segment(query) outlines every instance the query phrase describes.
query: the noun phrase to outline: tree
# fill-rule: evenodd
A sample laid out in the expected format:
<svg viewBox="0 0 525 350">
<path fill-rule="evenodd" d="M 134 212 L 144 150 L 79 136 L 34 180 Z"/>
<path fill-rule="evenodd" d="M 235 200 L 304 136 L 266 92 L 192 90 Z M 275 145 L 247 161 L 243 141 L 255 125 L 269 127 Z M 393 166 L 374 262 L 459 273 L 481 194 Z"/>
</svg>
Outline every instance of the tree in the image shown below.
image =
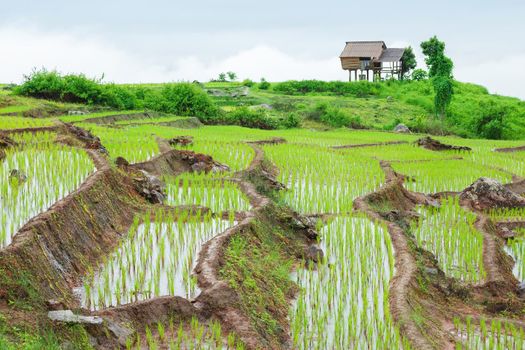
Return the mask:
<svg viewBox="0 0 525 350">
<path fill-rule="evenodd" d="M 424 80 L 428 78 L 428 75 L 426 71 L 422 69 L 415 69 L 412 73 L 411 78 L 412 76 L 412 80 L 419 81 Z"/>
<path fill-rule="evenodd" d="M 220 73 L 218 79 L 218 81 L 223 82 L 227 81 L 226 80 L 226 74 L 224 73 Z"/>
<path fill-rule="evenodd" d="M 235 72 L 230 71 L 228 72 L 227 73 L 228 77 L 231 82 L 232 80 L 232 82 L 236 80 L 237 76 Z"/>
<path fill-rule="evenodd" d="M 453 63 L 451 59 L 444 54 L 445 48 L 445 43 L 441 41 L 435 36 L 426 41 L 421 43 L 421 47 L 424 55 L 426 56 L 425 61 L 429 69 L 428 75 L 432 82 L 435 93 L 435 98 L 434 102 L 436 114 L 440 114 L 441 118 L 445 116 L 447 108 L 451 102 L 453 94 L 453 77 L 452 73 L 453 67 Z"/>
<path fill-rule="evenodd" d="M 408 46 L 405 50 L 403 54 L 401 59 L 402 63 L 401 76 L 402 80 L 411 70 L 416 69 L 417 63 L 412 47 Z"/>
</svg>

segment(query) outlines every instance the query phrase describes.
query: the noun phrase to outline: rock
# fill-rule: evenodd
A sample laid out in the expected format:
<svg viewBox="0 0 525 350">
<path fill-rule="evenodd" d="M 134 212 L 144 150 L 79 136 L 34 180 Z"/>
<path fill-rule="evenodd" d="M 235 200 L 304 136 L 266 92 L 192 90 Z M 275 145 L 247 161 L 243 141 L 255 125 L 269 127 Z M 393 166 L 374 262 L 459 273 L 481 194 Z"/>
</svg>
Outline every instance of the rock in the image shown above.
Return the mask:
<svg viewBox="0 0 525 350">
<path fill-rule="evenodd" d="M 517 293 L 520 298 L 525 298 L 525 282 L 521 282 L 520 284 L 519 282 L 517 289 Z"/>
<path fill-rule="evenodd" d="M 133 182 L 136 189 L 139 193 L 151 203 L 155 204 L 162 203 L 165 197 L 165 184 L 157 177 L 149 173 L 144 170 L 139 170 L 138 177 L 134 177 Z"/>
<path fill-rule="evenodd" d="M 262 104 L 258 105 L 254 105 L 249 107 L 249 109 L 254 110 L 254 109 L 258 109 L 273 110 L 274 109 L 273 106 L 272 106 L 268 104 Z"/>
<path fill-rule="evenodd" d="M 129 166 L 129 162 L 124 158 L 120 156 L 116 158 L 115 162 L 118 167 L 124 168 L 128 166 Z"/>
<path fill-rule="evenodd" d="M 427 274 L 434 275 L 438 275 L 438 270 L 437 268 L 429 267 L 425 267 L 424 269 Z"/>
<path fill-rule="evenodd" d="M 17 169 L 12 169 L 9 173 L 9 178 L 13 180 L 16 180 L 18 184 L 20 184 L 26 181 L 27 181 L 27 177 L 24 173 Z"/>
<path fill-rule="evenodd" d="M 388 101 L 386 102 L 393 102 L 394 100 L 392 96 L 387 96 L 386 100 Z"/>
<path fill-rule="evenodd" d="M 103 318 L 96 316 L 84 316 L 75 314 L 70 310 L 60 310 L 56 311 L 48 311 L 48 318 L 54 321 L 70 323 L 89 324 L 98 325 L 103 323 Z"/>
<path fill-rule="evenodd" d="M 63 310 L 65 309 L 65 305 L 61 301 L 53 299 L 51 299 L 46 302 L 48 309 L 49 310 L 54 311 Z"/>
<path fill-rule="evenodd" d="M 105 320 L 107 327 L 112 334 L 113 336 L 121 346 L 126 346 L 127 340 L 135 334 L 135 331 L 121 324 L 112 321 L 108 319 L 105 319 Z"/>
<path fill-rule="evenodd" d="M 75 110 L 69 110 L 68 113 L 68 115 L 84 115 L 88 114 L 88 112 Z"/>
<path fill-rule="evenodd" d="M 430 150 L 437 151 L 448 150 L 467 151 L 471 151 L 471 147 L 461 146 L 456 146 L 444 144 L 439 141 L 428 136 L 418 139 L 415 143 L 419 146 Z"/>
<path fill-rule="evenodd" d="M 173 138 L 168 141 L 170 145 L 175 146 L 179 145 L 184 146 L 185 146 L 189 145 L 193 143 L 193 137 L 191 136 L 180 136 Z"/>
<path fill-rule="evenodd" d="M 324 256 L 324 253 L 322 249 L 321 249 L 316 245 L 311 245 L 307 248 L 306 252 L 305 257 L 306 260 L 310 260 L 316 263 L 323 260 Z"/>
<path fill-rule="evenodd" d="M 399 133 L 411 133 L 411 132 L 407 126 L 403 124 L 398 124 L 393 130 L 394 132 Z"/>
<path fill-rule="evenodd" d="M 488 178 L 482 177 L 460 193 L 460 200 L 464 200 L 469 201 L 474 209 L 483 210 L 493 208 L 525 207 L 525 198 L 511 191 L 496 180 Z"/>
</svg>

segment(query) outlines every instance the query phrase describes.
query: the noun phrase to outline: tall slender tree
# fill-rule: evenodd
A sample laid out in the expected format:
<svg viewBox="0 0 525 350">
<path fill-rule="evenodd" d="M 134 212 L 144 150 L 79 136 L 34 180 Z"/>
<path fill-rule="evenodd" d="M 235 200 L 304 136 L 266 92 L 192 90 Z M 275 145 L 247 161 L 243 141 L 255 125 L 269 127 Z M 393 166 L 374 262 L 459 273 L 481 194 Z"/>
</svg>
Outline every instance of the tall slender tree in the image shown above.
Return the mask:
<svg viewBox="0 0 525 350">
<path fill-rule="evenodd" d="M 453 77 L 452 73 L 453 67 L 453 63 L 451 59 L 445 55 L 445 43 L 441 41 L 435 36 L 421 43 L 421 47 L 424 55 L 426 56 L 425 61 L 429 70 L 428 75 L 432 82 L 435 93 L 434 106 L 435 104 L 435 113 L 442 118 L 446 115 L 446 111 L 452 100 L 453 92 Z"/>
</svg>

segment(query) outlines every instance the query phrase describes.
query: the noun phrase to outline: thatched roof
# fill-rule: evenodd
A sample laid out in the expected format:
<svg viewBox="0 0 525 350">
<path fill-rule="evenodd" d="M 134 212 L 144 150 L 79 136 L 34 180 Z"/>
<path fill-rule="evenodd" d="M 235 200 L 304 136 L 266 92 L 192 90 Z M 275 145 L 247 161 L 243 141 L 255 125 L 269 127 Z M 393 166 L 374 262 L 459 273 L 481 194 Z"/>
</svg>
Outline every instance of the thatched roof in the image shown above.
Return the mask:
<svg viewBox="0 0 525 350">
<path fill-rule="evenodd" d="M 361 57 L 380 58 L 381 54 L 386 47 L 385 43 L 382 41 L 349 41 L 351 42 L 346 42 L 346 46 L 340 56 L 341 58 L 356 57 Z"/>
<path fill-rule="evenodd" d="M 401 59 L 405 50 L 404 48 L 386 48 L 382 53 L 377 61 L 382 62 L 397 62 L 401 61 Z"/>
</svg>

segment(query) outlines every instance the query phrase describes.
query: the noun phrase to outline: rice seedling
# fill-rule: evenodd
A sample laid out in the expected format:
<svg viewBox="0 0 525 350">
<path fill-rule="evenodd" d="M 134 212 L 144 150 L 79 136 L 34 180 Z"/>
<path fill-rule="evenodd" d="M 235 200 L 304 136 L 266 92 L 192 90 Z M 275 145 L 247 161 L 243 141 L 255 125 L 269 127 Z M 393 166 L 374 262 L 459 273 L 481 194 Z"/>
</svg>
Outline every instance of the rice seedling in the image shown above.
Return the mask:
<svg viewBox="0 0 525 350">
<path fill-rule="evenodd" d="M 509 222 L 516 221 L 525 221 L 525 208 L 496 208 L 492 209 L 488 212 L 489 217 L 494 221 L 505 221 Z"/>
<path fill-rule="evenodd" d="M 123 120 L 117 121 L 113 124 L 118 125 L 142 124 L 148 124 L 165 123 L 179 120 L 188 119 L 188 117 L 177 116 L 173 116 L 172 115 L 168 116 L 165 116 L 150 118 Z"/>
<path fill-rule="evenodd" d="M 404 175 L 409 176 L 412 180 L 405 183 L 406 188 L 414 191 L 426 193 L 434 193 L 448 191 L 461 191 L 468 186 L 481 177 L 487 177 L 495 179 L 503 183 L 507 183 L 511 181 L 511 175 L 488 167 L 465 160 L 435 160 L 437 161 L 410 163 L 395 162 L 391 164 L 395 171 Z"/>
<path fill-rule="evenodd" d="M 85 279 L 83 287 L 78 290 L 84 306 L 95 310 L 165 295 L 177 295 L 189 298 L 194 297 L 198 291 L 194 278 L 191 274 L 201 244 L 236 223 L 232 220 L 224 220 L 212 218 L 212 213 L 192 215 L 187 211 L 182 211 L 165 215 L 160 211 L 155 213 L 152 222 L 150 213 L 145 214 L 142 218 L 137 217 L 130 229 L 127 237 L 116 250 L 102 265 L 99 270 L 92 273 Z"/>
<path fill-rule="evenodd" d="M 476 217 L 473 213 L 466 211 L 459 206 L 458 197 L 448 197 L 443 200 L 439 208 L 429 207 L 420 207 L 416 210 L 423 216 L 418 222 L 413 224 L 411 229 L 419 245 L 434 254 L 442 270 L 449 276 L 468 282 L 478 283 L 483 281 L 485 274 L 483 266 L 483 235 L 475 229 L 474 224 Z"/>
<path fill-rule="evenodd" d="M 95 168 L 89 157 L 84 151 L 61 145 L 45 142 L 39 144 L 36 140 L 48 140 L 49 135 L 44 133 L 35 135 L 34 144 L 26 144 L 24 148 L 8 149 L 6 153 L 6 157 L 0 165 L 0 248 L 9 245 L 16 232 L 31 218 L 44 211 L 57 201 L 64 197 L 77 188 Z M 25 140 L 27 136 L 18 135 L 17 141 Z M 19 172 L 19 177 L 10 175 L 15 170 Z"/>
<path fill-rule="evenodd" d="M 454 335 L 460 340 L 456 345 L 456 349 L 504 350 L 511 349 L 523 349 L 525 346 L 525 333 L 523 328 L 515 326 L 514 324 L 493 319 L 490 322 L 483 318 L 479 320 L 479 325 L 473 323 L 472 318 L 468 317 L 463 321 L 455 316 L 453 322 L 456 334 Z"/>
<path fill-rule="evenodd" d="M 51 119 L 38 118 L 30 118 L 10 116 L 0 116 L 0 129 L 6 130 L 28 128 L 45 127 L 54 125 L 55 121 Z"/>
<path fill-rule="evenodd" d="M 158 154 L 159 154 L 159 149 L 152 129 L 148 129 L 147 126 L 129 127 L 120 129 L 102 126 L 86 123 L 81 123 L 78 125 L 90 131 L 100 138 L 102 143 L 106 148 L 112 158 L 123 157 L 131 163 L 134 163 L 146 161 Z"/>
<path fill-rule="evenodd" d="M 140 349 L 140 344 L 145 342 L 150 350 L 158 348 L 174 350 L 188 350 L 192 349 L 207 350 L 217 350 L 222 349 L 235 350 L 243 350 L 245 347 L 241 340 L 237 337 L 235 333 L 224 333 L 219 322 L 215 320 L 207 322 L 201 322 L 194 316 L 189 322 L 185 321 L 181 322 L 176 325 L 174 319 L 170 318 L 168 327 L 159 322 L 154 326 L 146 326 L 144 329 L 144 339 L 140 340 L 135 344 L 135 348 Z"/>
<path fill-rule="evenodd" d="M 239 189 L 236 184 L 225 180 L 215 179 L 206 174 L 191 174 L 191 176 L 185 175 L 165 178 L 167 199 L 165 204 L 177 206 L 182 204 L 205 206 L 215 213 L 220 213 L 228 211 L 240 212 L 249 210 L 250 206 L 248 198 Z"/>
<path fill-rule="evenodd" d="M 384 182 L 384 175 L 377 161 L 369 158 L 346 154 L 313 146 L 305 146 L 298 150 L 297 146 L 289 144 L 276 145 L 264 147 L 265 154 L 280 169 L 279 180 L 285 184 L 289 190 L 283 193 L 284 201 L 293 208 L 304 213 L 347 213 L 352 211 L 353 198 L 375 191 Z"/>
<path fill-rule="evenodd" d="M 388 304 L 389 282 L 394 272 L 394 255 L 388 231 L 384 225 L 371 222 L 365 217 L 338 217 L 320 231 L 326 258 L 315 267 L 311 264 L 297 270 L 295 278 L 302 289 L 291 310 L 291 331 L 294 349 L 408 349 L 409 345 L 401 336 L 393 323 Z"/>
</svg>

